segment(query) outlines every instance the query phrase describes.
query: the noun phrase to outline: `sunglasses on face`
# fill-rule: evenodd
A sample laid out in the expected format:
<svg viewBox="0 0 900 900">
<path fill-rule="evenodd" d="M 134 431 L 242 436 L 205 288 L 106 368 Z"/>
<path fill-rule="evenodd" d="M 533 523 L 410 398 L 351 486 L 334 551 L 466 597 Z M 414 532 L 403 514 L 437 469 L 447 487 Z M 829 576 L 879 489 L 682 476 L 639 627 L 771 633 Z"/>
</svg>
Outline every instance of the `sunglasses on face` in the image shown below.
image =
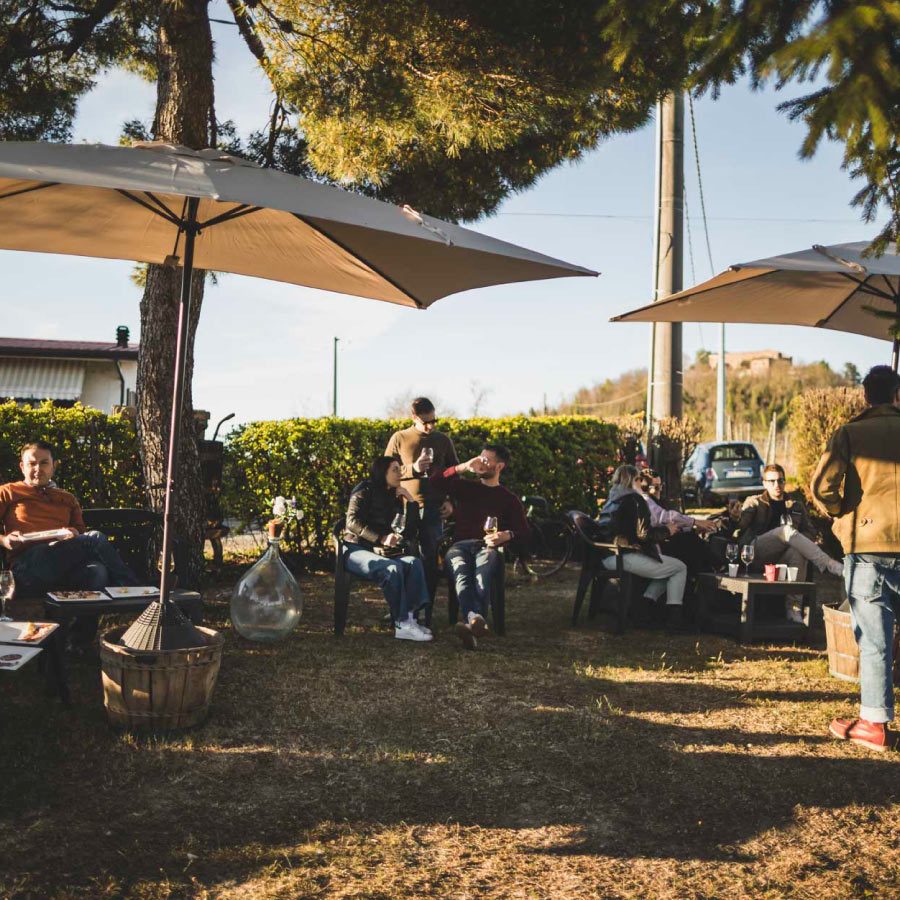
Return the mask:
<svg viewBox="0 0 900 900">
<path fill-rule="evenodd" d="M 767 478 L 764 483 L 771 484 L 785 484 L 786 480 L 783 478 L 779 478 L 775 479 Z"/>
<path fill-rule="evenodd" d="M 429 420 L 425 420 L 417 417 L 420 424 L 424 426 L 431 425 L 437 425 L 438 420 L 435 418 Z"/>
</svg>

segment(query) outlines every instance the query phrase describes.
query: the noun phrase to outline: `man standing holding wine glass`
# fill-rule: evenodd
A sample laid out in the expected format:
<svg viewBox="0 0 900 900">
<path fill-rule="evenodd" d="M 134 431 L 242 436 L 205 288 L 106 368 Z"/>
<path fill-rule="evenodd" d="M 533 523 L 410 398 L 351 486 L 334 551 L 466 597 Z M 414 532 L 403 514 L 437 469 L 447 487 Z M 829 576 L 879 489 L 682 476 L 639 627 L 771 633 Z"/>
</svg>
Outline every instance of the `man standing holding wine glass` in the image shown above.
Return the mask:
<svg viewBox="0 0 900 900">
<path fill-rule="evenodd" d="M 466 649 L 476 649 L 478 638 L 487 633 L 486 615 L 491 583 L 496 567 L 504 563 L 499 549 L 512 542 L 526 547 L 531 535 L 523 505 L 516 495 L 500 484 L 500 475 L 510 462 L 510 453 L 503 445 L 486 443 L 479 455 L 461 464 L 448 467 L 442 471 L 435 470 L 429 479 L 428 488 L 434 497 L 451 497 L 457 505 L 454 542 L 447 555 L 463 620 L 456 625 L 457 634 Z M 473 474 L 477 480 L 462 478 L 462 474 Z"/>
<path fill-rule="evenodd" d="M 437 421 L 434 404 L 427 397 L 418 397 L 411 402 L 412 426 L 392 434 L 385 451 L 386 456 L 399 456 L 401 463 L 401 478 L 404 486 L 419 505 L 421 512 L 419 535 L 429 594 L 433 604 L 438 578 L 437 552 L 443 532 L 442 511 L 449 514 L 449 507 L 441 509 L 447 497 L 434 496 L 426 490 L 430 471 L 442 471 L 459 463 L 452 439 L 437 430 Z"/>
</svg>

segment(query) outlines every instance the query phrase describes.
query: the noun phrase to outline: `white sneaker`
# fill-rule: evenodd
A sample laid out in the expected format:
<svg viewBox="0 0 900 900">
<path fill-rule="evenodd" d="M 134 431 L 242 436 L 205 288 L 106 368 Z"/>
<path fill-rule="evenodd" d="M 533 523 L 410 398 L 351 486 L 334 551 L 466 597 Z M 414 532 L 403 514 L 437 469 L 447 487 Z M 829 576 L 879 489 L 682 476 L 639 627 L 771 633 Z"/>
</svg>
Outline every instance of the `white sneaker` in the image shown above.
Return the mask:
<svg viewBox="0 0 900 900">
<path fill-rule="evenodd" d="M 429 636 L 433 636 L 433 631 L 427 626 L 421 623 L 413 622 L 416 624 L 420 631 Z"/>
<path fill-rule="evenodd" d="M 431 641 L 433 637 L 429 630 L 427 634 L 418 624 L 410 620 L 406 620 L 408 621 L 395 623 L 395 638 L 403 640 L 408 640 L 420 642 L 426 642 Z"/>
</svg>

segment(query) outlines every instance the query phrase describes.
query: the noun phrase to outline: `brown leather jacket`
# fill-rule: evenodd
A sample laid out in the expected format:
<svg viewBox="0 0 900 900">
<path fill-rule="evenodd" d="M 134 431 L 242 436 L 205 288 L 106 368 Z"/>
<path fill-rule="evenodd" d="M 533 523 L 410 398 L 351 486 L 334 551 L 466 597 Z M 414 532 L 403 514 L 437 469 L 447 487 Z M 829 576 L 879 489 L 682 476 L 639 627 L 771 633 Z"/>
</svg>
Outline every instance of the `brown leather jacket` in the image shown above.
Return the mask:
<svg viewBox="0 0 900 900">
<path fill-rule="evenodd" d="M 738 527 L 738 543 L 750 543 L 773 527 L 770 523 L 772 511 L 768 494 L 765 490 L 762 494 L 751 496 L 744 501 Z M 811 540 L 815 540 L 818 535 L 812 523 L 805 503 L 801 498 L 793 499 L 785 497 L 785 509 L 794 528 Z"/>
<path fill-rule="evenodd" d="M 846 553 L 887 553 L 900 555 L 900 411 L 892 405 L 877 405 L 869 408 L 836 431 L 831 438 L 812 478 L 811 490 L 818 506 L 834 518 L 833 529 Z"/>
</svg>

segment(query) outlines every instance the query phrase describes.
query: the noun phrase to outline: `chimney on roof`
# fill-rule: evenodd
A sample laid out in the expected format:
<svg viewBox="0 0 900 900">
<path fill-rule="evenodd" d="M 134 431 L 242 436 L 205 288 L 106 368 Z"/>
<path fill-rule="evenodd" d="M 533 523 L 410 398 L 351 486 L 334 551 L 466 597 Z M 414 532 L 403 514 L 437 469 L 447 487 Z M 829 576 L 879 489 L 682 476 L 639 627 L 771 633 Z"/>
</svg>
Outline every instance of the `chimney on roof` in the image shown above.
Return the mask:
<svg viewBox="0 0 900 900">
<path fill-rule="evenodd" d="M 119 325 L 116 330 L 116 343 L 117 347 L 127 348 L 129 341 L 130 331 L 128 327 Z"/>
</svg>

